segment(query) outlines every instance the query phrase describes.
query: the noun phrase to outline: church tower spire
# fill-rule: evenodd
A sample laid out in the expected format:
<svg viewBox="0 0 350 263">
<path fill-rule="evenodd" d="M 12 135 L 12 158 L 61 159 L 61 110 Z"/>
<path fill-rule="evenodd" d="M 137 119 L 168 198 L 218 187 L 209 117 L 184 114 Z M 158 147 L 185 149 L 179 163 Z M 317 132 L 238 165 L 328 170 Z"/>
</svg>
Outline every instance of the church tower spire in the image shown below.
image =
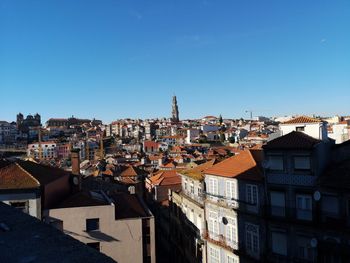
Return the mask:
<svg viewBox="0 0 350 263">
<path fill-rule="evenodd" d="M 179 112 L 177 103 L 177 99 L 175 95 L 173 96 L 172 105 L 172 121 L 175 122 L 179 122 Z"/>
</svg>

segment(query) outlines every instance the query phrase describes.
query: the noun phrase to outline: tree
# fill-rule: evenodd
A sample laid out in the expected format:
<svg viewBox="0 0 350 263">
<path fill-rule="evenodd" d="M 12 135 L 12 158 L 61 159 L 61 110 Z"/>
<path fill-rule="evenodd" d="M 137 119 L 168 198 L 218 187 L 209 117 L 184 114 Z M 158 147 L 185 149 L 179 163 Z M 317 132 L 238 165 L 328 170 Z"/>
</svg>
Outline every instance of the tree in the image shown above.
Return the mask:
<svg viewBox="0 0 350 263">
<path fill-rule="evenodd" d="M 232 136 L 228 138 L 228 141 L 231 143 L 235 143 L 236 141 L 235 142 L 235 137 Z"/>
<path fill-rule="evenodd" d="M 223 122 L 223 120 L 222 115 L 220 113 L 219 118 L 219 122 L 221 126 Z"/>
<path fill-rule="evenodd" d="M 224 133 L 220 133 L 220 141 L 223 142 L 226 140 L 225 135 Z"/>
</svg>

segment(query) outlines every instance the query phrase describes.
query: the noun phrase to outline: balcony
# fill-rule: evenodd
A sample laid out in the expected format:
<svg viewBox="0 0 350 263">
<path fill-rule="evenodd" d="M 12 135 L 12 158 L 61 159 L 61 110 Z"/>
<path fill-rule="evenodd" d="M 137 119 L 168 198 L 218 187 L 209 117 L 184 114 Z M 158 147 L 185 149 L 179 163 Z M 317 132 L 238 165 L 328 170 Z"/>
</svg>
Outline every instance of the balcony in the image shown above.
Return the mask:
<svg viewBox="0 0 350 263">
<path fill-rule="evenodd" d="M 276 221 L 292 222 L 297 223 L 310 224 L 321 227 L 325 225 L 329 228 L 336 229 L 342 229 L 350 227 L 350 218 L 346 214 L 342 213 L 334 213 L 322 211 L 319 207 L 312 210 L 301 209 L 293 207 L 267 206 L 266 206 L 266 216 L 271 219 L 276 219 Z"/>
<path fill-rule="evenodd" d="M 309 222 L 313 222 L 314 217 L 315 218 L 314 214 L 315 212 L 313 210 L 303 209 L 292 207 L 271 206 L 266 206 L 267 216 L 267 217 L 271 218 L 275 218 L 279 220 L 292 221 Z"/>
<path fill-rule="evenodd" d="M 203 239 L 206 239 L 207 241 L 219 246 L 220 246 L 232 252 L 238 250 L 238 242 L 233 240 L 231 240 L 226 237 L 222 234 L 215 233 L 210 231 L 205 231 L 203 234 Z"/>
<path fill-rule="evenodd" d="M 187 198 L 189 198 L 196 202 L 200 205 L 202 206 L 204 203 L 204 194 L 197 194 L 197 195 L 187 190 L 182 190 L 181 195 Z"/>
<path fill-rule="evenodd" d="M 280 174 L 268 173 L 266 176 L 268 185 L 269 184 L 282 184 L 286 185 L 303 186 L 314 186 L 317 178 L 316 176 L 308 174 L 302 175 L 304 174 Z"/>
</svg>

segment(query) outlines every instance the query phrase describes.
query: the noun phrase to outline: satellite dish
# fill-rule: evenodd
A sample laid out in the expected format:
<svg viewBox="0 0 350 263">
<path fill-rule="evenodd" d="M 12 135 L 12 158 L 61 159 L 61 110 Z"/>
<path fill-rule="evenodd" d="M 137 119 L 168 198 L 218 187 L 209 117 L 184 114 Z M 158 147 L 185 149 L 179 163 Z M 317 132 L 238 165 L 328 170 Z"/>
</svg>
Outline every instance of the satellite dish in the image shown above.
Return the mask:
<svg viewBox="0 0 350 263">
<path fill-rule="evenodd" d="M 313 195 L 313 197 L 315 201 L 319 201 L 321 198 L 321 193 L 319 191 L 315 191 Z"/>
<path fill-rule="evenodd" d="M 262 163 L 262 167 L 265 169 L 267 169 L 271 166 L 270 165 L 268 160 L 264 160 Z"/>
<path fill-rule="evenodd" d="M 228 221 L 226 217 L 223 217 L 222 220 L 223 224 L 226 225 L 228 224 Z"/>
<path fill-rule="evenodd" d="M 312 238 L 310 242 L 310 244 L 312 248 L 316 248 L 318 243 L 317 239 L 316 238 Z"/>
<path fill-rule="evenodd" d="M 78 185 L 79 183 L 79 181 L 78 177 L 74 176 L 73 179 L 73 183 L 74 185 Z"/>
</svg>

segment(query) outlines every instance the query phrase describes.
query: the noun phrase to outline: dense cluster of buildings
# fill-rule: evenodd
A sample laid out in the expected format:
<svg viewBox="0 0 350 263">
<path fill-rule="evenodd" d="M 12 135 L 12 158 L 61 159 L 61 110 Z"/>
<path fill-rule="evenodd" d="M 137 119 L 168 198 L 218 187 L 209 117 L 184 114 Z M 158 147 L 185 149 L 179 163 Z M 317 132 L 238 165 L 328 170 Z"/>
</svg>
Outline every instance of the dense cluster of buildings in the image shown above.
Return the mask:
<svg viewBox="0 0 350 263">
<path fill-rule="evenodd" d="M 350 262 L 349 256 L 350 171 L 349 117 L 320 118 L 304 116 L 285 117 L 281 118 L 231 119 L 209 116 L 194 120 L 180 120 L 177 99 L 173 96 L 172 115 L 169 119 L 121 119 L 105 125 L 100 121 L 74 118 L 51 118 L 42 126 L 40 114 L 24 116 L 18 113 L 16 123 L 0 122 L 0 145 L 4 151 L 17 147 L 23 150 L 17 158 L 0 158 L 0 201 L 38 219 L 44 224 L 59 230 L 91 248 L 100 251 L 117 262 L 205 262 L 209 263 L 270 262 Z"/>
</svg>

